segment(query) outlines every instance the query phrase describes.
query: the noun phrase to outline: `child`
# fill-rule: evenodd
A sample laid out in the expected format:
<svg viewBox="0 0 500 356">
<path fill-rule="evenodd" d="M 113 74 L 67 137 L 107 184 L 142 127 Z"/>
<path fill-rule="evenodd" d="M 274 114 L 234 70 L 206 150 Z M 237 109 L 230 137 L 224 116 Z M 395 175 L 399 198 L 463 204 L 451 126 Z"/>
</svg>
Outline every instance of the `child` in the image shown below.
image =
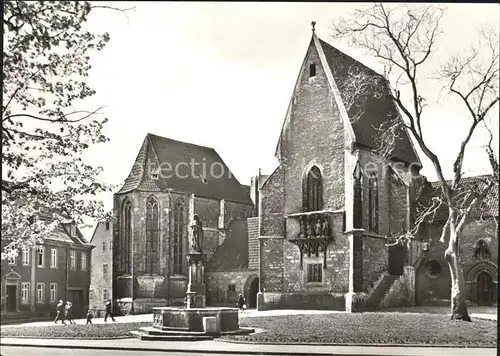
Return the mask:
<svg viewBox="0 0 500 356">
<path fill-rule="evenodd" d="M 88 312 L 86 318 L 86 325 L 91 324 L 92 324 L 92 321 L 93 315 L 91 311 L 92 310 L 88 310 Z"/>
</svg>

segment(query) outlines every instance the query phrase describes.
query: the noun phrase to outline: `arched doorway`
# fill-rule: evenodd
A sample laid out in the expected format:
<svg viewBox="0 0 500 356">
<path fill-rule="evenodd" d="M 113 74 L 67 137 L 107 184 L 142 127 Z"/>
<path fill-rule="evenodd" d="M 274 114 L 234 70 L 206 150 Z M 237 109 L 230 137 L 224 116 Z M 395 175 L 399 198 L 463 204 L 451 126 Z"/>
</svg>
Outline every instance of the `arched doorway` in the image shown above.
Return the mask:
<svg viewBox="0 0 500 356">
<path fill-rule="evenodd" d="M 257 295 L 259 291 L 259 278 L 255 275 L 250 277 L 249 278 L 246 283 L 246 287 L 245 291 L 246 293 L 245 297 L 249 308 L 256 308 L 257 306 Z"/>
<path fill-rule="evenodd" d="M 479 305 L 491 305 L 493 298 L 493 282 L 492 278 L 490 274 L 484 271 L 479 274 L 477 278 L 477 299 Z"/>
</svg>

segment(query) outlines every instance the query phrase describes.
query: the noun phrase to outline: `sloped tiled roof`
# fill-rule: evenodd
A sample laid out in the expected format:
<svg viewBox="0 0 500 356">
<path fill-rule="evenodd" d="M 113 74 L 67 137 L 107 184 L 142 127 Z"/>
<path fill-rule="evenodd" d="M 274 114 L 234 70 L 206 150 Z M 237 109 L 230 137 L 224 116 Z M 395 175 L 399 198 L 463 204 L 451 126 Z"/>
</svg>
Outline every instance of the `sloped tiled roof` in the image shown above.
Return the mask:
<svg viewBox="0 0 500 356">
<path fill-rule="evenodd" d="M 365 146 L 372 149 L 377 149 L 376 137 L 381 134 L 376 130 L 390 118 L 398 114 L 397 108 L 389 95 L 382 95 L 379 99 L 372 96 L 365 97 L 363 103 L 352 105 L 348 111 L 348 117 L 353 118 L 359 116 L 355 121 L 351 123 L 358 144 Z M 346 85 L 346 82 L 350 80 L 350 72 L 354 69 L 359 70 L 365 73 L 369 76 L 382 76 L 353 58 L 345 54 L 319 38 L 320 43 L 333 76 L 340 89 Z M 419 162 L 411 143 L 407 133 L 402 129 L 398 134 L 392 156 L 407 163 Z"/>
<path fill-rule="evenodd" d="M 76 231 L 76 236 L 71 235 L 67 224 L 59 223 L 56 228 L 52 231 L 46 236 L 43 238 L 50 240 L 67 243 L 81 245 L 89 245 L 77 226 Z M 51 216 L 45 214 L 41 214 L 39 219 L 48 223 L 53 222 L 55 218 L 49 217 Z"/>
<path fill-rule="evenodd" d="M 229 223 L 227 236 L 222 244 L 218 246 L 207 265 L 207 272 L 230 271 L 239 270 L 248 268 L 248 227 L 246 219 L 244 220 L 233 220 Z"/>
<path fill-rule="evenodd" d="M 498 217 L 499 213 L 499 195 L 498 184 L 495 184 L 486 196 L 473 210 L 469 216 L 470 218 L 489 217 Z M 480 191 L 486 187 L 490 179 L 493 179 L 492 175 L 482 175 L 478 176 L 468 177 L 461 178 L 460 183 L 463 189 L 473 188 L 475 190 Z M 436 181 L 434 182 L 429 182 L 422 192 L 422 197 L 420 198 L 423 204 L 427 204 L 425 203 L 434 196 L 442 196 L 441 186 L 442 186 L 440 181 Z M 442 204 L 434 216 L 434 222 L 439 222 L 447 219 L 448 215 L 448 205 Z M 452 180 L 448 180 L 447 183 L 451 184 Z"/>
<path fill-rule="evenodd" d="M 157 191 L 169 189 L 192 193 L 196 196 L 209 198 L 222 199 L 234 202 L 252 205 L 249 193 L 232 174 L 227 166 L 214 149 L 151 134 L 147 134 L 132 169 L 123 186 L 118 193 L 125 193 L 136 189 L 146 191 Z M 146 173 L 149 161 L 163 169 L 159 180 L 154 180 Z M 202 180 L 202 173 L 206 173 L 206 181 Z M 193 165 L 195 174 L 190 173 Z"/>
</svg>

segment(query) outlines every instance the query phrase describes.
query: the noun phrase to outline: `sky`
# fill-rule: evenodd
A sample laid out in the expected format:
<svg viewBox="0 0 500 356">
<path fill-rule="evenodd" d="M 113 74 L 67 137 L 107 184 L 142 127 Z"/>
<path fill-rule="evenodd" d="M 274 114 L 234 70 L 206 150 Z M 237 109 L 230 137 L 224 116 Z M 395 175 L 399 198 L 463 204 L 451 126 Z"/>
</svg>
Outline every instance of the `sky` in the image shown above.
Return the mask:
<svg viewBox="0 0 500 356">
<path fill-rule="evenodd" d="M 103 181 L 120 185 L 128 175 L 146 134 L 151 133 L 215 148 L 241 184 L 249 184 L 251 177 L 261 169 L 263 174 L 271 173 L 277 165 L 274 153 L 293 88 L 311 37 L 311 21 L 316 21 L 316 32 L 319 37 L 366 64 L 372 64 L 371 59 L 360 52 L 330 38 L 330 28 L 336 17 L 348 15 L 363 3 L 274 3 L 252 2 L 241 3 L 177 2 L 113 2 L 113 6 L 136 7 L 126 14 L 100 9 L 92 11 L 87 26 L 91 31 L 110 33 L 111 40 L 104 50 L 93 55 L 89 83 L 98 93 L 86 102 L 90 109 L 106 105 L 102 112 L 109 120 L 104 131 L 112 141 L 92 148 L 85 157 L 91 164 L 104 166 Z M 447 4 L 448 9 L 443 21 L 444 37 L 437 47 L 442 55 L 463 50 L 468 43 L 474 43 L 478 24 L 486 24 L 498 30 L 499 8 L 497 4 Z M 458 101 L 450 99 L 431 104 L 425 125 L 427 140 L 443 162 L 447 176 L 451 173 L 452 160 L 457 154 L 467 119 Z M 466 175 L 488 173 L 488 163 L 483 149 L 484 131 L 475 135 L 465 161 Z M 433 180 L 436 174 L 424 159 L 423 173 Z M 498 132 L 498 104 L 490 124 L 494 132 Z M 112 193 L 101 196 L 107 209 L 112 209 Z M 93 232 L 83 231 L 87 236 Z"/>
</svg>

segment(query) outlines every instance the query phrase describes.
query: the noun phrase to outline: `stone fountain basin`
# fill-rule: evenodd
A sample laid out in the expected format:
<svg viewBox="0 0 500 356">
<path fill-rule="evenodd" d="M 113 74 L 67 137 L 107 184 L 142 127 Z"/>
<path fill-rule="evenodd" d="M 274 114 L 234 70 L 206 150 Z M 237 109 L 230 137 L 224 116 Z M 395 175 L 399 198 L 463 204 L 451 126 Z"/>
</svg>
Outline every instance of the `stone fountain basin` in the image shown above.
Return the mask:
<svg viewBox="0 0 500 356">
<path fill-rule="evenodd" d="M 162 330 L 172 330 L 198 332 L 204 332 L 203 318 L 208 317 L 216 317 L 221 333 L 236 331 L 240 330 L 239 325 L 239 309 L 235 308 L 214 307 L 198 308 L 157 307 L 153 309 L 153 327 Z"/>
</svg>

